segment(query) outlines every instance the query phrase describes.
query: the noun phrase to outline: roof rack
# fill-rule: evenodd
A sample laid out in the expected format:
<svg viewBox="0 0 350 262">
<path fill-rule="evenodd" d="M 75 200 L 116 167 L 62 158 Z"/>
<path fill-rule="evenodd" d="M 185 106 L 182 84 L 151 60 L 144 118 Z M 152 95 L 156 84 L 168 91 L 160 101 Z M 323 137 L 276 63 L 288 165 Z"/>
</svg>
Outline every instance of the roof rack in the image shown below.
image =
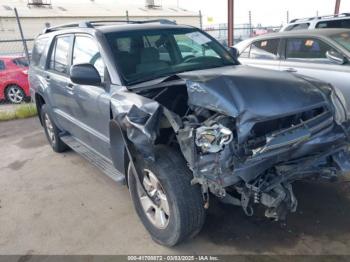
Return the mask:
<svg viewBox="0 0 350 262">
<path fill-rule="evenodd" d="M 102 26 L 108 24 L 114 23 L 115 24 L 123 23 L 128 24 L 141 24 L 152 23 L 169 24 L 176 25 L 176 21 L 167 19 L 155 19 L 151 20 L 103 20 L 87 21 L 83 21 L 78 23 L 74 23 L 64 24 L 52 27 L 45 28 L 43 31 L 43 35 L 44 34 L 55 31 L 72 28 L 94 28 L 97 26 Z"/>
<path fill-rule="evenodd" d="M 340 14 L 331 15 L 319 16 L 306 18 L 296 19 L 291 20 L 289 23 L 293 23 L 297 22 L 306 21 L 317 20 L 331 18 L 346 17 L 350 17 L 350 13 L 342 13 Z"/>
</svg>

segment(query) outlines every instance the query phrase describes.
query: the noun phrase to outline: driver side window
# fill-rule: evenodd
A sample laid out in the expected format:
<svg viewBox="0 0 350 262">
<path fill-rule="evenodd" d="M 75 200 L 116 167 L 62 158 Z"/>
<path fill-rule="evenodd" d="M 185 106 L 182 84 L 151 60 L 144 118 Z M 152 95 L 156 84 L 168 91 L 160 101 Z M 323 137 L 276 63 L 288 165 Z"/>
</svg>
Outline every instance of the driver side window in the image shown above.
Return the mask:
<svg viewBox="0 0 350 262">
<path fill-rule="evenodd" d="M 93 65 L 97 70 L 101 76 L 101 80 L 104 81 L 105 65 L 103 61 L 97 45 L 95 41 L 91 37 L 87 36 L 76 36 L 75 38 L 73 52 L 73 65 L 76 64 L 88 63 Z"/>
</svg>

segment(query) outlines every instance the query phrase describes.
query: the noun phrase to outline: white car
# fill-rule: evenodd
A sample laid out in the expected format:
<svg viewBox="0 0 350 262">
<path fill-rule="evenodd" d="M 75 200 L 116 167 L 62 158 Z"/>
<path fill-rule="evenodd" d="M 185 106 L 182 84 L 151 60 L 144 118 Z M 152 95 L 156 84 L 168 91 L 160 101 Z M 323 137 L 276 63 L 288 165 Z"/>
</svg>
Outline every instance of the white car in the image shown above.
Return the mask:
<svg viewBox="0 0 350 262">
<path fill-rule="evenodd" d="M 307 29 L 311 29 L 334 28 L 350 28 L 350 13 L 341 13 L 343 14 L 325 16 L 311 17 L 310 18 L 294 19 L 292 20 L 280 30 L 280 32 L 285 31 L 290 31 Z"/>
</svg>

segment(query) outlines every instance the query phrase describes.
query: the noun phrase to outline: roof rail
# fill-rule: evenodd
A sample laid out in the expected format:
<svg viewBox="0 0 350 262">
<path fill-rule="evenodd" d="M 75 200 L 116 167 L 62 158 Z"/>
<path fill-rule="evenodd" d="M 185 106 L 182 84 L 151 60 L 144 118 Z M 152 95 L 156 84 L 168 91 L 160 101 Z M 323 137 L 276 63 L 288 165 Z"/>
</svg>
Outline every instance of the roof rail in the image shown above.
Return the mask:
<svg viewBox="0 0 350 262">
<path fill-rule="evenodd" d="M 44 34 L 55 31 L 71 28 L 77 28 L 75 27 L 84 28 L 92 28 L 92 26 L 87 22 L 80 22 L 76 23 L 72 23 L 64 24 L 56 26 L 46 28 L 43 30 L 43 34 Z"/>
<path fill-rule="evenodd" d="M 90 21 L 86 22 L 93 26 L 99 26 L 110 23 L 117 23 L 142 24 L 151 23 L 170 24 L 176 24 L 176 21 L 167 19 L 154 19 L 152 20 L 102 20 Z"/>
<path fill-rule="evenodd" d="M 72 28 L 93 28 L 96 26 L 101 26 L 106 24 L 115 23 L 137 24 L 155 23 L 166 24 L 171 24 L 176 25 L 176 21 L 167 19 L 156 19 L 152 20 L 102 20 L 88 21 L 84 21 L 76 23 L 70 23 L 46 28 L 43 30 L 43 34 L 44 34 L 55 31 Z"/>
<path fill-rule="evenodd" d="M 328 15 L 312 17 L 298 19 L 294 19 L 289 22 L 289 23 L 293 23 L 297 22 L 306 21 L 317 20 L 329 18 L 346 17 L 350 17 L 350 13 L 343 13 L 339 14 Z"/>
</svg>

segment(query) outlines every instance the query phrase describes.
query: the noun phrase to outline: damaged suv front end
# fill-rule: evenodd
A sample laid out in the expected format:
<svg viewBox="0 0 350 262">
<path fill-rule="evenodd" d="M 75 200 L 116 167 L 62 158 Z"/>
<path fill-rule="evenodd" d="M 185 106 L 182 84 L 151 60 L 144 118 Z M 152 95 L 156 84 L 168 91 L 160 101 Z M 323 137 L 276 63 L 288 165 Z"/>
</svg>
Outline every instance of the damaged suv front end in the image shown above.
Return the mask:
<svg viewBox="0 0 350 262">
<path fill-rule="evenodd" d="M 242 68 L 221 72 L 219 77 L 206 76 L 198 74 L 193 78 L 187 74 L 187 82 L 190 105 L 208 109 L 215 113 L 202 122 L 198 121 L 198 116 L 193 115 L 184 122 L 184 128 L 179 131 L 179 142 L 194 174 L 194 182 L 200 183 L 206 196 L 211 192 L 227 203 L 241 206 L 247 215 L 253 215 L 253 204 L 261 204 L 266 207 L 265 216 L 277 220 L 283 220 L 288 212 L 295 212 L 297 207 L 297 199 L 293 193 L 292 184 L 296 180 L 310 178 L 334 179 L 339 175 L 350 170 L 349 153 L 348 126 L 345 100 L 337 90 L 323 83 L 290 75 L 277 75 L 267 71 Z M 233 197 L 230 193 L 232 189 L 240 194 L 239 198 Z M 259 74 L 263 74 L 264 81 L 260 81 Z M 252 81 L 252 74 L 258 79 Z M 190 145 L 191 149 L 185 149 Z"/>
<path fill-rule="evenodd" d="M 173 128 L 177 143 L 193 174 L 192 184 L 200 183 L 205 205 L 209 205 L 209 192 L 226 203 L 241 206 L 248 216 L 254 215 L 254 204 L 261 204 L 266 207 L 265 216 L 277 220 L 284 220 L 288 212 L 295 212 L 297 208 L 297 199 L 293 192 L 292 182 L 302 179 L 323 179 L 332 180 L 341 174 L 350 170 L 349 154 L 348 123 L 345 101 L 340 93 L 330 86 L 312 79 L 306 79 L 292 75 L 241 66 L 236 66 L 177 74 L 177 82 L 164 80 L 163 83 L 146 88 L 157 93 L 155 100 L 149 100 L 125 114 L 124 123 L 127 127 L 127 137 L 146 157 L 152 155 L 152 148 L 162 130 L 161 122 L 165 119 Z M 179 115 L 168 109 L 168 105 L 156 100 L 162 95 L 167 96 L 168 87 L 181 90 L 181 82 L 185 86 L 187 106 L 185 115 Z"/>
<path fill-rule="evenodd" d="M 209 207 L 209 195 L 214 195 L 226 203 L 241 206 L 248 216 L 254 215 L 254 204 L 261 204 L 266 208 L 265 215 L 275 220 L 284 220 L 288 212 L 296 212 L 298 203 L 292 187 L 293 182 L 300 179 L 325 179 L 332 180 L 341 174 L 350 170 L 349 139 L 349 125 L 345 99 L 340 92 L 327 84 L 316 80 L 292 74 L 242 66 L 210 37 L 192 29 L 183 29 L 183 36 L 187 36 L 203 47 L 203 57 L 191 57 L 173 65 L 162 65 L 158 60 L 155 64 L 162 69 L 148 68 L 143 76 L 159 75 L 144 81 L 139 81 L 135 84 L 127 85 L 129 103 L 121 104 L 125 96 L 119 92 L 112 97 L 111 106 L 114 120 L 124 133 L 126 143 L 131 151 L 141 154 L 148 161 L 157 161 L 153 151 L 156 144 L 163 144 L 172 147 L 181 153 L 193 175 L 192 185 L 200 184 L 205 207 Z M 176 29 L 173 33 L 168 31 L 155 43 L 157 47 L 167 46 L 166 37 L 180 33 Z M 204 62 L 213 62 L 212 66 L 203 67 Z M 208 49 L 210 56 L 204 56 Z"/>
</svg>

